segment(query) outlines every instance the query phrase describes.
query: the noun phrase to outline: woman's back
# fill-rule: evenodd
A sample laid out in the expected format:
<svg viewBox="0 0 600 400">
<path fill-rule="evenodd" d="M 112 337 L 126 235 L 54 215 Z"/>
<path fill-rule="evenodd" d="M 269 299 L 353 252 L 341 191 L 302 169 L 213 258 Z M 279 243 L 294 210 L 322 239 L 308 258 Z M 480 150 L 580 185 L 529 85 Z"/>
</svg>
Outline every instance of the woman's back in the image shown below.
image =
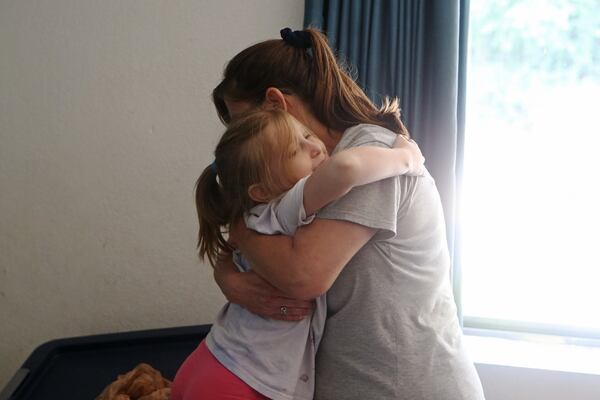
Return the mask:
<svg viewBox="0 0 600 400">
<path fill-rule="evenodd" d="M 464 352 L 449 277 L 449 261 L 441 203 L 432 177 L 428 173 L 421 177 L 400 176 L 357 188 L 319 213 L 318 218 L 346 220 L 379 229 L 374 238 L 358 252 L 345 267 L 327 294 L 328 316 L 325 331 L 317 357 L 317 385 L 315 399 L 445 399 L 483 399 L 483 393 L 473 365 Z M 336 150 L 363 145 L 391 146 L 396 134 L 386 129 L 371 125 L 359 125 L 346 131 Z"/>
</svg>

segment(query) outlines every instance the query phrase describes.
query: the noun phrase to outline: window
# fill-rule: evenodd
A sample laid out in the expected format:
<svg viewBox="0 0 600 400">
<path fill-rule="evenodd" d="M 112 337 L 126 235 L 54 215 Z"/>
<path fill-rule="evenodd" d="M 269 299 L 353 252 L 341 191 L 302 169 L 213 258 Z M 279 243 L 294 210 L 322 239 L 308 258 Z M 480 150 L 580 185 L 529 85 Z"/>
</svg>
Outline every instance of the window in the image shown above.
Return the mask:
<svg viewBox="0 0 600 400">
<path fill-rule="evenodd" d="M 600 339 L 600 3 L 596 0 L 475 0 L 470 3 L 469 41 L 464 178 L 462 200 L 462 311 L 466 327 L 500 329 Z"/>
</svg>

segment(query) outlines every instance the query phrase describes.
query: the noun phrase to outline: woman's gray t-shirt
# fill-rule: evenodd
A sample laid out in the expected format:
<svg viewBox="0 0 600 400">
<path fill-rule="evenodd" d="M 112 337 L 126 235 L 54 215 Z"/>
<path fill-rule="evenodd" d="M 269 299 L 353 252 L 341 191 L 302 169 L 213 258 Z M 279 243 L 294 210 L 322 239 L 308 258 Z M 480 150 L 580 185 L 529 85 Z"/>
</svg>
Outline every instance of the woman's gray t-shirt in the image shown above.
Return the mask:
<svg viewBox="0 0 600 400">
<path fill-rule="evenodd" d="M 445 233 L 445 224 L 438 192 L 432 177 L 427 172 L 423 177 L 399 176 L 356 188 L 318 213 L 317 218 L 344 220 L 377 229 L 377 233 L 347 264 L 327 294 L 327 317 L 325 329 L 317 355 L 315 400 L 391 399 L 430 400 L 482 400 L 484 396 L 476 371 L 464 348 L 449 277 L 450 264 Z M 391 147 L 397 135 L 383 127 L 363 124 L 347 129 L 333 153 L 352 147 L 367 146 Z"/>
</svg>

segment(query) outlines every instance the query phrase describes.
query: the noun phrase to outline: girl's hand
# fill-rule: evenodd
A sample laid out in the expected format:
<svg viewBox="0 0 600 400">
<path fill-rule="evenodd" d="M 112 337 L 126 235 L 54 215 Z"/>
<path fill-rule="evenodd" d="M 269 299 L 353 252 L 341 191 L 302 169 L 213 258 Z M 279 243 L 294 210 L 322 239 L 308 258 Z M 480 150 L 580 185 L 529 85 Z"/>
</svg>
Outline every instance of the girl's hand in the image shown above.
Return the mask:
<svg viewBox="0 0 600 400">
<path fill-rule="evenodd" d="M 410 164 L 410 168 L 406 175 L 415 176 L 420 176 L 425 173 L 425 169 L 424 165 L 425 159 L 419 147 L 415 141 L 411 139 L 408 139 L 402 135 L 398 135 L 394 143 L 393 147 L 399 149 L 403 149 L 407 151 L 411 156 L 412 161 Z"/>
<path fill-rule="evenodd" d="M 288 297 L 254 272 L 239 272 L 233 263 L 231 255 L 223 255 L 219 260 L 214 270 L 215 279 L 228 301 L 239 305 L 251 312 L 264 318 L 291 321 L 299 321 L 312 314 L 315 305 L 314 301 L 297 300 Z M 235 225 L 244 225 L 243 229 L 247 229 L 243 223 Z M 240 236 L 236 236 L 236 240 L 240 240 Z"/>
</svg>

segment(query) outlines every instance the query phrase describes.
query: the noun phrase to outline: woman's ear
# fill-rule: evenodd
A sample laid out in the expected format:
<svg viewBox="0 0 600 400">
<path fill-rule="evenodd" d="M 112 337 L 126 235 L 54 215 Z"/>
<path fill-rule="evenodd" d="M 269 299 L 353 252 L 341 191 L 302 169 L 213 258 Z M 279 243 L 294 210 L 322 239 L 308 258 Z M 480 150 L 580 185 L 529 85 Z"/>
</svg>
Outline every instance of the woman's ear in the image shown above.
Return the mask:
<svg viewBox="0 0 600 400">
<path fill-rule="evenodd" d="M 252 184 L 248 189 L 248 194 L 250 198 L 256 202 L 261 203 L 265 203 L 271 200 L 270 192 L 265 188 L 263 184 L 257 183 L 259 184 Z"/>
<path fill-rule="evenodd" d="M 288 104 L 284 94 L 280 89 L 273 87 L 268 87 L 265 93 L 265 99 L 264 104 L 267 108 L 280 109 L 288 112 Z"/>
</svg>

